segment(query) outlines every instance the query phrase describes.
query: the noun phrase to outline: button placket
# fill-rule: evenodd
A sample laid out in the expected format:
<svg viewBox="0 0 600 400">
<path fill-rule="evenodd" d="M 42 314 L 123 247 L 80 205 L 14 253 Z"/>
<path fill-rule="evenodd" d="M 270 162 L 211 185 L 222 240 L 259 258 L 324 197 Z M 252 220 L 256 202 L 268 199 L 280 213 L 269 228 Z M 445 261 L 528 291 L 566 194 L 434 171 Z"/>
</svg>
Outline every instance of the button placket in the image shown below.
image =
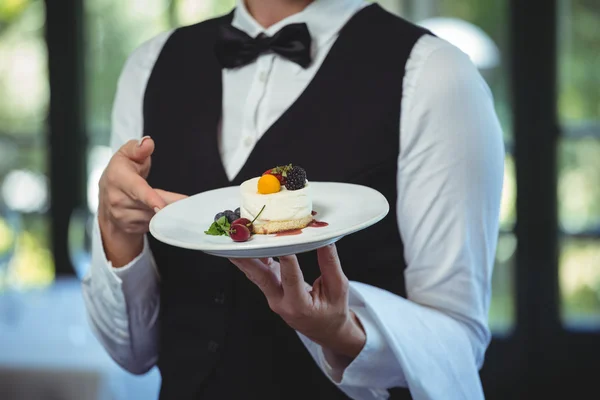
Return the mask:
<svg viewBox="0 0 600 400">
<path fill-rule="evenodd" d="M 208 342 L 207 349 L 208 351 L 212 353 L 218 352 L 219 344 L 213 340 L 211 340 Z"/>
<path fill-rule="evenodd" d="M 274 55 L 270 54 L 260 56 L 256 63 L 256 70 L 254 78 L 246 103 L 245 108 L 243 128 L 246 133 L 242 144 L 247 148 L 251 148 L 256 142 L 260 128 L 259 123 L 260 119 L 261 105 L 264 99 L 266 93 L 266 89 L 270 72 L 274 59 Z"/>
<path fill-rule="evenodd" d="M 219 294 L 218 292 L 214 299 L 214 302 L 217 304 L 221 305 L 225 303 L 225 294 L 224 292 L 220 292 Z"/>
<path fill-rule="evenodd" d="M 267 82 L 268 76 L 268 72 L 264 70 L 260 71 L 258 76 L 259 82 L 263 83 L 263 84 Z"/>
</svg>

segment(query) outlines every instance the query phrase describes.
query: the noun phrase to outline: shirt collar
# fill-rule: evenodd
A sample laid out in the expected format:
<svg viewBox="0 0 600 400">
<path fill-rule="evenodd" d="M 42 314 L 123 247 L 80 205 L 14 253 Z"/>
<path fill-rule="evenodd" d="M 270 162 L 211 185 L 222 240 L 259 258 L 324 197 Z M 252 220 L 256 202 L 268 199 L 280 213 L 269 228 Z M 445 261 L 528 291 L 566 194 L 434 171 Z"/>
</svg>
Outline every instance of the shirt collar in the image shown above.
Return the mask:
<svg viewBox="0 0 600 400">
<path fill-rule="evenodd" d="M 262 33 L 268 36 L 272 36 L 285 26 L 294 23 L 306 23 L 312 38 L 317 48 L 337 34 L 350 17 L 365 4 L 365 0 L 316 0 L 311 3 L 303 10 L 282 20 L 266 29 L 263 27 L 252 17 L 247 8 L 244 0 L 237 0 L 237 6 L 234 12 L 232 23 L 233 26 L 243 31 L 252 37 L 256 37 Z"/>
</svg>

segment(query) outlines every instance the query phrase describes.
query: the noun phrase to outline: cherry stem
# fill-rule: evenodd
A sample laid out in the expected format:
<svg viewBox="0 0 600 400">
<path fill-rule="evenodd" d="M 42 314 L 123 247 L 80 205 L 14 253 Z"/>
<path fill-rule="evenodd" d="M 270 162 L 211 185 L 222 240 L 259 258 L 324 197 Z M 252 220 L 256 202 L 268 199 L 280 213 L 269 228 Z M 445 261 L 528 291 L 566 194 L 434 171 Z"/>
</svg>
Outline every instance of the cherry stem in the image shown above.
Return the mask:
<svg viewBox="0 0 600 400">
<path fill-rule="evenodd" d="M 261 214 L 266 206 L 267 205 L 263 205 L 262 209 L 261 210 L 254 219 L 255 220 L 251 221 L 250 225 L 252 225 Z"/>
</svg>

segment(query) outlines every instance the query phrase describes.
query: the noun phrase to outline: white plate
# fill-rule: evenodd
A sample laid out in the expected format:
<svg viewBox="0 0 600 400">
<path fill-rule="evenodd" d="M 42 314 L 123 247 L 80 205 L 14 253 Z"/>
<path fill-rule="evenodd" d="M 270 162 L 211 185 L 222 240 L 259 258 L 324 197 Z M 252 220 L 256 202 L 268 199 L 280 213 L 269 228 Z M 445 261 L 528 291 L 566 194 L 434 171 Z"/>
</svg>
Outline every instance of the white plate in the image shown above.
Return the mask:
<svg viewBox="0 0 600 400">
<path fill-rule="evenodd" d="M 247 242 L 235 242 L 225 236 L 212 236 L 204 233 L 212 223 L 215 214 L 227 209 L 235 210 L 240 204 L 239 186 L 230 187 L 204 192 L 174 203 L 159 211 L 150 221 L 150 233 L 158 240 L 177 247 L 201 251 L 216 256 L 232 258 L 247 258 L 274 257 L 311 251 L 337 241 L 343 237 L 369 227 L 383 219 L 389 211 L 389 205 L 385 197 L 374 189 L 360 185 L 329 182 L 311 182 L 313 201 L 313 208 L 317 213 L 315 219 L 329 223 L 327 227 L 306 227 L 301 234 L 286 236 L 264 235 L 254 235 Z"/>
</svg>

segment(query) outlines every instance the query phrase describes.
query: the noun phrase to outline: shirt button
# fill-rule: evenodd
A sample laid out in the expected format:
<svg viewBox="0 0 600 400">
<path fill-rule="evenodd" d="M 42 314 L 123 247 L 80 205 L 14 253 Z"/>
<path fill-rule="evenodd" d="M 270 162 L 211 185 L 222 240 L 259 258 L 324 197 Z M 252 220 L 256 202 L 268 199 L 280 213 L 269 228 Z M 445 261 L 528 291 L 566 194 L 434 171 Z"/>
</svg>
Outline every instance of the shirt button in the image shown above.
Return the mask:
<svg viewBox="0 0 600 400">
<path fill-rule="evenodd" d="M 208 344 L 207 349 L 209 352 L 213 353 L 217 352 L 219 345 L 217 342 L 211 340 Z"/>
<path fill-rule="evenodd" d="M 244 143 L 246 147 L 251 147 L 254 143 L 254 138 L 253 138 L 249 136 L 245 138 Z"/>
<path fill-rule="evenodd" d="M 267 73 L 263 71 L 264 72 L 259 73 L 259 81 L 263 83 L 265 83 L 267 80 Z"/>
</svg>

